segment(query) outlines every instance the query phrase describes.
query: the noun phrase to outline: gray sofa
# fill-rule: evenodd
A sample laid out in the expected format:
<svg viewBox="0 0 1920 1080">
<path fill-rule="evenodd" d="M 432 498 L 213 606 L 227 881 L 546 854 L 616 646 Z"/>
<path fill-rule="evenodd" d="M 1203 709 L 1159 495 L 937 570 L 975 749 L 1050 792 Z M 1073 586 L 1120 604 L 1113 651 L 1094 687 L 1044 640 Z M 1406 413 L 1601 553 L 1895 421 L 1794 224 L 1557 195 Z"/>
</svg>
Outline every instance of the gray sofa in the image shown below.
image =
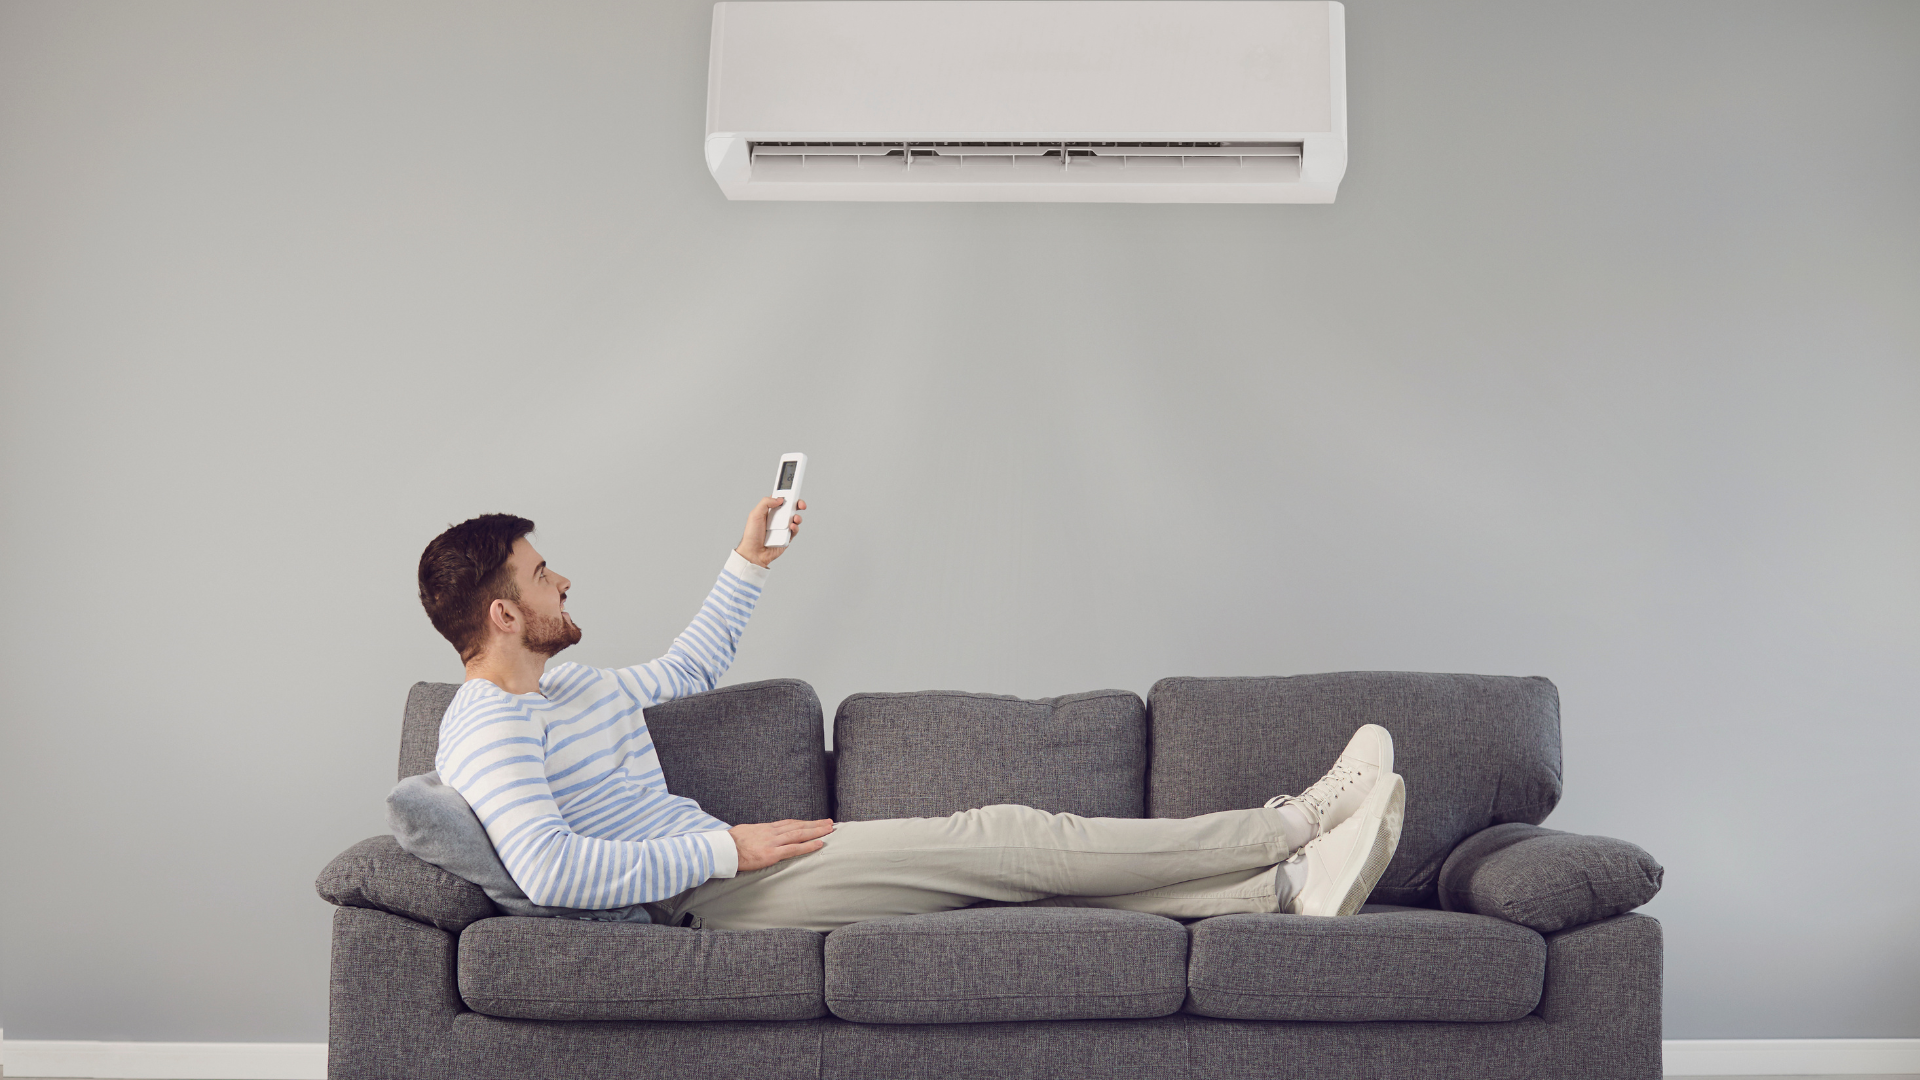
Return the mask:
<svg viewBox="0 0 1920 1080">
<path fill-rule="evenodd" d="M 1363 914 L 1343 920 L 1244 914 L 1183 923 L 1129 911 L 996 905 L 855 924 L 825 935 L 803 930 L 719 931 L 643 924 L 503 917 L 480 889 L 375 837 L 349 848 L 322 873 L 317 888 L 333 904 L 329 1076 L 341 1080 L 587 1080 L 591 1078 L 906 1080 L 1112 1078 L 1649 1080 L 1660 1076 L 1662 943 L 1656 920 L 1629 912 L 1658 890 L 1661 868 L 1633 844 L 1539 829 L 1561 794 L 1558 692 L 1546 679 L 1400 673 L 1348 673 L 1280 678 L 1177 678 L 1160 681 L 1147 697 L 1109 690 L 1040 701 L 960 693 L 856 694 L 838 707 L 835 753 L 823 750 L 820 702 L 806 683 L 784 680 L 727 687 L 646 710 L 669 786 L 729 822 L 934 816 L 1005 801 L 1098 816 L 1187 816 L 1252 805 L 1313 782 L 1362 722 L 1388 726 L 1407 785 L 1406 827 L 1397 854 Z M 431 770 L 440 717 L 455 686 L 418 683 L 406 703 L 399 775 Z"/>
</svg>

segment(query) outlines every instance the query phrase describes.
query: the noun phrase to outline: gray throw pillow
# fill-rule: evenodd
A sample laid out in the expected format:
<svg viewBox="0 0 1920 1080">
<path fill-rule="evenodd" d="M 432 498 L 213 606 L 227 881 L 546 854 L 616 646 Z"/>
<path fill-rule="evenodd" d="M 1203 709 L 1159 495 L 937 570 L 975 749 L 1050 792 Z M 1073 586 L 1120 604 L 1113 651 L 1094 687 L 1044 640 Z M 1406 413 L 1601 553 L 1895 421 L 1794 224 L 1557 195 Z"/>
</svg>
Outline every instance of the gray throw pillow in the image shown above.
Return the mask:
<svg viewBox="0 0 1920 1080">
<path fill-rule="evenodd" d="M 1613 838 L 1566 833 L 1518 822 L 1494 826 L 1473 835 L 1456 847 L 1441 869 L 1437 888 L 1442 909 L 1492 916 L 1546 934 L 1618 915 L 1643 905 L 1660 890 L 1665 869 L 1635 844 Z"/>
<path fill-rule="evenodd" d="M 393 836 L 404 850 L 426 862 L 479 886 L 498 907 L 510 915 L 624 922 L 652 922 L 643 905 L 607 910 L 588 910 L 539 906 L 532 903 L 509 875 L 480 822 L 461 793 L 442 783 L 435 771 L 403 779 L 387 797 L 388 817 Z"/>
</svg>

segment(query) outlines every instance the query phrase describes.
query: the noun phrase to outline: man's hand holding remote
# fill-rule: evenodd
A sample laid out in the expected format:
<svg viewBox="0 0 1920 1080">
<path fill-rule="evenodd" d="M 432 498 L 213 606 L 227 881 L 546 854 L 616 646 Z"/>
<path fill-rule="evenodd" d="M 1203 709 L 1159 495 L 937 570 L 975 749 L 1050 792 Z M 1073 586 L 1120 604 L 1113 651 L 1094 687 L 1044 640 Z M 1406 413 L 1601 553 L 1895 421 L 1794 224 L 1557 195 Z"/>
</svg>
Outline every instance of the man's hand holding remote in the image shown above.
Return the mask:
<svg viewBox="0 0 1920 1080">
<path fill-rule="evenodd" d="M 788 546 L 766 547 L 769 514 L 785 503 L 784 497 L 769 497 L 761 498 L 749 515 L 741 544 L 735 550 L 743 559 L 765 568 L 787 550 Z M 805 511 L 807 504 L 803 499 L 795 504 L 795 512 L 789 527 L 791 535 L 796 538 L 802 521 L 797 511 Z"/>
</svg>

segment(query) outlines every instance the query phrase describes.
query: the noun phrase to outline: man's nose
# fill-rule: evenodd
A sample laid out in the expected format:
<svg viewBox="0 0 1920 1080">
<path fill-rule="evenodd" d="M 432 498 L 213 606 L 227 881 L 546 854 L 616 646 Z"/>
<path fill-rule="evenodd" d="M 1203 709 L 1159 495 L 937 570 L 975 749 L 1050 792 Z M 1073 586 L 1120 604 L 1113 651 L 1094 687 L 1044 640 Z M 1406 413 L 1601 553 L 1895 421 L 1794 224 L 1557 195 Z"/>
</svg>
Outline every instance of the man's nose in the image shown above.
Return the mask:
<svg viewBox="0 0 1920 1080">
<path fill-rule="evenodd" d="M 563 576 L 559 577 L 559 589 L 563 594 L 569 591 L 571 586 L 571 581 Z"/>
</svg>

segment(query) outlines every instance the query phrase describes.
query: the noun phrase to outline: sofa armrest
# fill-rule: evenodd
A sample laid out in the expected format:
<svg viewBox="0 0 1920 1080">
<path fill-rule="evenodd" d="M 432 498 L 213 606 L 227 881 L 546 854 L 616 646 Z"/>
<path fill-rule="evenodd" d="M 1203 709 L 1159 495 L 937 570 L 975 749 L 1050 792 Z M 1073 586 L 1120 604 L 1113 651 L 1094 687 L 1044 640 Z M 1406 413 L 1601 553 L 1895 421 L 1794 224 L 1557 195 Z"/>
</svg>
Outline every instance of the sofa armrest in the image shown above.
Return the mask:
<svg viewBox="0 0 1920 1080">
<path fill-rule="evenodd" d="M 391 835 L 382 835 L 363 840 L 336 857 L 315 880 L 320 897 L 338 906 L 379 909 L 456 934 L 473 922 L 499 913 L 482 888 L 405 852 Z"/>
<path fill-rule="evenodd" d="M 1612 838 L 1565 833 L 1523 823 L 1508 823 L 1485 829 L 1462 842 L 1443 863 L 1438 882 L 1439 900 L 1445 910 L 1466 912 L 1499 918 L 1546 934 L 1616 916 L 1642 906 L 1659 891 L 1665 870 L 1645 851 L 1634 844 Z"/>
</svg>

